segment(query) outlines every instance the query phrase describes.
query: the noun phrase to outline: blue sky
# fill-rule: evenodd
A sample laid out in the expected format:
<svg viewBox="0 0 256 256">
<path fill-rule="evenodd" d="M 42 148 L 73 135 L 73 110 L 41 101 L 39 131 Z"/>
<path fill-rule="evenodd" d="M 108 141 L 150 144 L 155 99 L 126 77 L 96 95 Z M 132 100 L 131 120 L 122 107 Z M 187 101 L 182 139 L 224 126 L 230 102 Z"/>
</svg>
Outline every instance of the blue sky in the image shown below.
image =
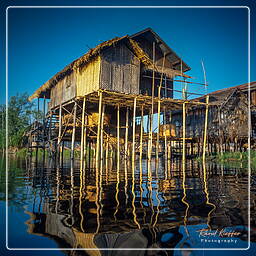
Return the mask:
<svg viewBox="0 0 256 256">
<path fill-rule="evenodd" d="M 9 40 L 8 47 L 9 59 L 9 82 L 8 86 L 9 96 L 24 92 L 32 93 L 55 74 L 75 59 L 79 57 L 101 42 L 117 36 L 130 35 L 150 26 L 191 68 L 188 74 L 193 77 L 192 81 L 203 82 L 203 73 L 201 63 L 202 58 L 205 64 L 207 79 L 209 84 L 208 92 L 248 82 L 248 12 L 247 8 L 209 9 L 190 8 L 184 9 L 170 8 L 136 9 L 124 8 L 114 9 L 98 8 L 90 9 L 86 8 L 80 9 L 50 9 L 46 8 L 40 9 L 19 9 L 15 8 L 8 11 L 8 32 Z M 167 3 L 178 4 L 182 2 L 169 1 L 157 2 L 143 1 L 142 5 L 146 3 L 153 5 L 171 5 Z M 252 68 L 251 81 L 256 80 L 255 71 L 255 52 L 251 52 Z M 189 88 L 190 92 L 204 93 L 204 87 L 194 85 Z M 4 103 L 5 95 L 1 93 L 0 102 Z M 1 34 L 5 35 L 4 26 L 1 25 Z M 180 84 L 176 84 L 177 91 L 181 88 Z M 77 1 L 78 6 L 86 1 Z M 242 5 L 237 1 L 233 1 L 235 5 Z M 4 55 L 0 63 L 4 65 Z M 4 50 L 4 44 L 1 44 L 1 50 Z M 71 5 L 67 1 L 64 5 Z M 18 5 L 23 5 L 21 0 Z M 43 1 L 45 6 L 48 1 Z M 244 6 L 247 1 L 242 1 Z M 57 4 L 53 0 L 51 4 Z M 107 4 L 101 2 L 97 4 Z M 4 74 L 3 69 L 0 74 Z M 29 5 L 28 1 L 24 2 Z"/>
</svg>

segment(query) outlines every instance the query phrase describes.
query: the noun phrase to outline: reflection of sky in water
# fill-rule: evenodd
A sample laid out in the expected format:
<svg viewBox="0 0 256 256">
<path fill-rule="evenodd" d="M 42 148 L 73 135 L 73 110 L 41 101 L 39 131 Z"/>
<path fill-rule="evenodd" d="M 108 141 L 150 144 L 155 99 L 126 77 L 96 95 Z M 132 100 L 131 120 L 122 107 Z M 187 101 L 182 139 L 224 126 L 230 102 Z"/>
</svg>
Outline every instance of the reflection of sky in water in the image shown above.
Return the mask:
<svg viewBox="0 0 256 256">
<path fill-rule="evenodd" d="M 185 176 L 183 178 L 182 166 L 178 160 L 171 164 L 171 170 L 166 171 L 161 161 L 157 172 L 152 163 L 152 177 L 148 178 L 147 161 L 142 161 L 142 173 L 140 173 L 140 166 L 136 165 L 135 175 L 133 176 L 131 165 L 127 167 L 127 181 L 122 167 L 118 178 L 114 167 L 107 170 L 103 168 L 98 173 L 93 170 L 87 170 L 81 173 L 76 167 L 71 173 L 70 168 L 57 170 L 54 166 L 48 169 L 20 168 L 19 173 L 11 179 L 16 185 L 10 192 L 9 223 L 9 246 L 17 248 L 38 247 L 51 248 L 77 246 L 94 244 L 95 247 L 125 245 L 144 246 L 150 248 L 233 248 L 246 248 L 247 199 L 247 187 L 246 178 L 239 175 L 237 170 L 224 170 L 224 176 L 217 165 L 206 165 L 207 175 L 204 175 L 204 168 L 197 162 L 187 161 Z M 209 227 L 213 229 L 228 227 L 237 228 L 243 231 L 243 239 L 237 238 L 237 243 L 202 243 L 197 230 Z M 204 254 L 199 251 L 173 251 L 171 255 L 214 255 L 208 253 Z M 21 162 L 17 167 L 21 167 L 25 163 Z M 102 175 L 96 179 L 95 174 Z"/>
</svg>

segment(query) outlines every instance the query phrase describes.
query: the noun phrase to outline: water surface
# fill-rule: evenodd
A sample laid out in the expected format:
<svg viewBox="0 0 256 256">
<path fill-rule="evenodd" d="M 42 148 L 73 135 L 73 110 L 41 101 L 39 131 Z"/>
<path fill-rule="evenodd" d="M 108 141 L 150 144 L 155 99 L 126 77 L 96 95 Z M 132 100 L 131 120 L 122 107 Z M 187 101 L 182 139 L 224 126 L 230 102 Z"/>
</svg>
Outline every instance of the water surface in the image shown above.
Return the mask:
<svg viewBox="0 0 256 256">
<path fill-rule="evenodd" d="M 184 166 L 179 158 L 165 162 L 162 158 L 157 165 L 154 158 L 149 165 L 148 160 L 136 161 L 135 169 L 129 161 L 122 161 L 120 168 L 116 169 L 116 163 L 110 160 L 107 167 L 103 163 L 98 170 L 94 168 L 81 168 L 78 160 L 73 164 L 68 160 L 64 161 L 62 166 L 51 160 L 35 162 L 35 159 L 11 159 L 9 171 L 8 236 L 8 247 L 13 248 L 62 248 L 55 254 L 60 253 L 67 255 L 101 255 L 97 248 L 144 248 L 148 251 L 136 251 L 137 255 L 202 255 L 200 251 L 182 251 L 178 249 L 201 248 L 248 248 L 248 179 L 246 175 L 246 170 L 225 168 L 213 163 L 202 164 L 193 160 L 187 160 Z M 1 172 L 1 199 L 5 200 L 3 187 L 4 173 Z M 95 252 L 84 249 L 72 252 L 64 248 L 95 248 Z M 255 202 L 255 179 L 252 179 L 252 202 Z M 115 251 L 115 255 L 125 255 L 125 251 Z M 106 251 L 102 251 L 102 255 L 113 255 Z M 252 204 L 252 217 L 255 212 L 254 204 Z M 255 220 L 251 229 L 255 232 Z M 253 250 L 255 250 L 255 243 L 251 243 Z"/>
</svg>

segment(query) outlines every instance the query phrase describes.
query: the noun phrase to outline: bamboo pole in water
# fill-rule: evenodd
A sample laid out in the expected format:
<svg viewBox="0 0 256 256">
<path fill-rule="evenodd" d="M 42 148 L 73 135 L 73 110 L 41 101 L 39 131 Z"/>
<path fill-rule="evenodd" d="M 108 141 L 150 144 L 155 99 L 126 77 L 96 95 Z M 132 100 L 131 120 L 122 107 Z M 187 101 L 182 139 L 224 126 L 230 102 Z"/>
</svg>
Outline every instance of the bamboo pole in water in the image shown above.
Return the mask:
<svg viewBox="0 0 256 256">
<path fill-rule="evenodd" d="M 167 134 L 166 127 L 166 122 L 167 124 L 166 119 L 166 107 L 164 107 L 164 138 L 165 152 L 165 159 L 167 160 L 168 159 L 167 144 L 167 135 L 166 132 Z"/>
<path fill-rule="evenodd" d="M 71 149 L 71 160 L 74 160 L 74 153 L 75 141 L 76 125 L 76 119 L 77 107 L 77 103 L 75 100 L 74 107 L 73 122 L 72 138 Z"/>
<path fill-rule="evenodd" d="M 118 103 L 117 110 L 117 169 L 119 172 L 120 164 L 120 106 Z"/>
<path fill-rule="evenodd" d="M 135 156 L 135 133 L 136 117 L 136 102 L 137 98 L 135 96 L 134 100 L 134 104 L 133 115 L 133 137 L 132 152 L 132 164 L 134 168 Z"/>
<path fill-rule="evenodd" d="M 81 165 L 82 165 L 84 157 L 84 127 L 85 111 L 85 96 L 83 100 L 82 116 L 82 120 L 81 133 L 81 146 L 80 153 L 81 151 L 80 157 Z"/>
<path fill-rule="evenodd" d="M 155 72 L 153 69 L 152 80 L 152 102 L 151 111 L 150 128 L 150 139 L 149 144 L 150 142 L 149 147 L 149 159 L 151 159 L 152 148 L 153 142 L 153 123 L 154 107 L 154 98 L 155 82 Z M 155 64 L 155 42 L 153 42 L 153 67 Z"/>
<path fill-rule="evenodd" d="M 104 120 L 105 108 L 105 104 L 103 104 L 102 109 L 101 124 L 101 151 L 100 149 L 101 153 L 100 152 L 101 160 L 100 158 L 101 162 L 101 169 L 102 167 L 103 155 L 104 151 L 103 153 L 104 139 L 103 133 L 104 131 Z"/>
<path fill-rule="evenodd" d="M 52 143 L 51 139 L 52 135 L 52 109 L 50 112 L 50 121 L 49 126 L 48 139 L 48 143 L 49 147 L 48 149 L 50 157 L 52 156 L 52 150 L 51 152 L 52 148 Z"/>
<path fill-rule="evenodd" d="M 144 115 L 144 107 L 142 104 L 141 111 L 141 124 L 140 139 L 140 162 L 142 158 L 143 146 L 143 141 L 144 125 L 144 119 L 143 121 Z"/>
<path fill-rule="evenodd" d="M 126 111 L 126 123 L 125 138 L 125 157 L 127 160 L 128 156 L 128 140 L 129 124 L 129 109 L 127 106 Z"/>
<path fill-rule="evenodd" d="M 162 67 L 162 71 L 161 75 L 160 84 L 158 90 L 158 129 L 157 136 L 156 153 L 156 157 L 157 161 L 159 157 L 159 144 L 160 128 L 160 117 L 161 111 L 160 113 L 161 109 L 161 92 L 162 86 L 163 74 L 163 70 L 165 62 L 165 53 L 164 55 Z"/>
<path fill-rule="evenodd" d="M 161 105 L 160 99 L 158 99 L 158 119 L 157 123 L 158 127 L 157 135 L 156 150 L 156 157 L 157 161 L 159 157 L 159 145 L 160 129 L 160 113 L 161 115 L 160 111 Z"/>
<path fill-rule="evenodd" d="M 186 153 L 186 143 L 185 145 L 186 141 L 186 104 L 187 103 L 183 102 L 183 130 L 182 145 L 183 146 L 182 151 L 182 159 L 183 163 L 185 161 Z"/>
<path fill-rule="evenodd" d="M 59 111 L 59 124 L 58 139 L 58 145 L 57 143 L 58 150 L 57 148 L 58 152 L 58 156 L 59 156 L 60 148 L 61 137 L 62 127 L 62 104 L 60 104 Z"/>
<path fill-rule="evenodd" d="M 206 103 L 205 118 L 204 136 L 203 145 L 203 161 L 205 161 L 206 149 L 207 135 L 208 119 L 209 103 L 209 95 L 207 95 L 206 98 Z"/>
<path fill-rule="evenodd" d="M 84 137 L 83 135 L 84 139 L 83 146 L 83 151 L 84 157 L 86 160 L 87 154 L 87 127 L 88 121 L 88 117 L 86 114 L 85 118 L 84 129 Z M 90 150 L 88 151 L 89 153 L 90 155 Z"/>
<path fill-rule="evenodd" d="M 151 110 L 149 110 L 148 119 L 148 128 L 149 126 L 148 133 L 148 160 L 151 160 L 151 137 L 150 133 L 151 134 L 150 130 L 151 120 L 152 119 Z"/>
<path fill-rule="evenodd" d="M 95 158 L 96 164 L 96 168 L 99 168 L 99 162 L 100 146 L 100 134 L 101 122 L 102 106 L 102 93 L 100 90 L 99 94 L 99 98 L 98 113 L 98 119 L 97 136 L 96 153 L 96 160 Z"/>
</svg>

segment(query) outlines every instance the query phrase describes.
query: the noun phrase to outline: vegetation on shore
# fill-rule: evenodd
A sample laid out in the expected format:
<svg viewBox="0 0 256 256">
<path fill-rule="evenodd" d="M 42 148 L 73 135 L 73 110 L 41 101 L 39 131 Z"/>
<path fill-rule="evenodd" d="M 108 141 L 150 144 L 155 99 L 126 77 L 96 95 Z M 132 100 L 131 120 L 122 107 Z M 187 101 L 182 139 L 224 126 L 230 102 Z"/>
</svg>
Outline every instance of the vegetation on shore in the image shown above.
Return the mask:
<svg viewBox="0 0 256 256">
<path fill-rule="evenodd" d="M 10 97 L 8 104 L 8 109 L 4 103 L 0 105 L 0 150 L 4 150 L 6 143 L 6 115 L 7 109 L 8 111 L 8 145 L 12 151 L 17 151 L 17 149 L 21 149 L 23 147 L 24 137 L 25 132 L 29 129 L 31 124 L 36 120 L 41 121 L 43 116 L 41 111 L 38 112 L 35 105 L 35 102 L 28 102 L 28 93 L 24 93 L 22 94 L 18 94 L 15 96 Z"/>
<path fill-rule="evenodd" d="M 248 153 L 247 151 L 245 152 L 224 152 L 223 154 L 219 153 L 213 154 L 206 157 L 206 160 L 222 164 L 227 167 L 232 168 L 248 168 Z M 251 169 L 253 173 L 256 173 L 256 152 L 255 150 L 251 150 L 251 159 L 250 163 L 251 165 Z M 196 159 L 199 161 L 203 161 L 201 157 Z"/>
</svg>

